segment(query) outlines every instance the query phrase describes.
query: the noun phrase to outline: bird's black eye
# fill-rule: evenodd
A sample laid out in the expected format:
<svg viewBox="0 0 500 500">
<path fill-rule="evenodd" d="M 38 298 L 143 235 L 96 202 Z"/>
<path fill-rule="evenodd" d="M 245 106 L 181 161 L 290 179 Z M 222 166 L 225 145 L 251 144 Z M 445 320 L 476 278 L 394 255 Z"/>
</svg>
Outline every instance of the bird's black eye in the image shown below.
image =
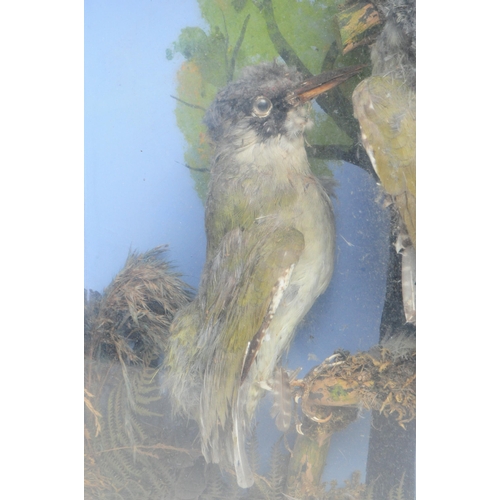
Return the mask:
<svg viewBox="0 0 500 500">
<path fill-rule="evenodd" d="M 253 106 L 253 115 L 260 117 L 264 117 L 268 116 L 273 106 L 271 101 L 267 97 L 259 96 L 254 99 Z"/>
</svg>

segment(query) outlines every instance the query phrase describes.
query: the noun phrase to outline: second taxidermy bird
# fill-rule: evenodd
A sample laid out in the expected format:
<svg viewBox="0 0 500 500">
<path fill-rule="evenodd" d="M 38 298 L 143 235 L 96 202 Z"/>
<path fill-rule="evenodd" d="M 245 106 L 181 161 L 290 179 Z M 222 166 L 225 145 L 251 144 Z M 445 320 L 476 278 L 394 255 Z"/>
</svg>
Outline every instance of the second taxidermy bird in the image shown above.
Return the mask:
<svg viewBox="0 0 500 500">
<path fill-rule="evenodd" d="M 416 33 L 415 0 L 377 0 L 376 4 L 385 19 L 385 26 L 371 49 L 372 67 L 372 76 L 362 81 L 354 90 L 352 98 L 354 113 L 360 124 L 362 142 L 384 189 L 397 208 L 400 220 L 398 232 L 397 251 L 402 254 L 402 265 L 401 282 L 404 310 L 407 322 L 416 324 Z"/>
<path fill-rule="evenodd" d="M 198 421 L 203 453 L 207 461 L 234 465 L 239 486 L 247 489 L 255 481 L 244 449 L 257 404 L 281 356 L 290 344 L 296 327 L 318 297 L 328 287 L 333 271 L 335 235 L 331 201 L 318 180 L 311 172 L 304 145 L 303 132 L 313 124 L 308 116 L 311 99 L 340 83 L 359 71 L 360 67 L 345 68 L 305 80 L 295 69 L 276 63 L 265 63 L 244 69 L 240 78 L 219 92 L 206 114 L 205 122 L 215 147 L 206 209 L 207 254 L 198 294 L 194 301 L 176 315 L 171 329 L 170 346 L 166 361 L 166 380 L 175 408 Z"/>
</svg>

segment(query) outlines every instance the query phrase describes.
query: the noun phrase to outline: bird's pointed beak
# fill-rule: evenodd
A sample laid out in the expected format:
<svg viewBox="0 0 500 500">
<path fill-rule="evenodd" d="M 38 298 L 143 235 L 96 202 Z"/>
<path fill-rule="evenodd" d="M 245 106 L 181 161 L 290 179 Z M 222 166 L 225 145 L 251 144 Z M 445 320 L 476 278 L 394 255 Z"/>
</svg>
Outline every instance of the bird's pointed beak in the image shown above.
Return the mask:
<svg viewBox="0 0 500 500">
<path fill-rule="evenodd" d="M 357 65 L 326 72 L 310 78 L 301 83 L 289 96 L 289 100 L 298 104 L 307 102 L 315 98 L 321 94 L 344 82 L 362 70 L 367 65 Z"/>
</svg>

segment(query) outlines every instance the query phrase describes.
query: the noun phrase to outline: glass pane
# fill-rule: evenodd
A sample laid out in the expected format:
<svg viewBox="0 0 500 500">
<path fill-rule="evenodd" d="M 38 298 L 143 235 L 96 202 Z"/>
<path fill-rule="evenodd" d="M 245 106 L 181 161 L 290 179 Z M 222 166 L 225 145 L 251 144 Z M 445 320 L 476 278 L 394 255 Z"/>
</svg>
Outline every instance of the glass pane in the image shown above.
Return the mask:
<svg viewBox="0 0 500 500">
<path fill-rule="evenodd" d="M 98 2 L 88 0 L 85 5 L 85 486 L 87 498 L 376 498 L 415 498 L 415 4 L 404 0 L 405 9 L 395 11 L 391 2 L 275 1 Z"/>
</svg>

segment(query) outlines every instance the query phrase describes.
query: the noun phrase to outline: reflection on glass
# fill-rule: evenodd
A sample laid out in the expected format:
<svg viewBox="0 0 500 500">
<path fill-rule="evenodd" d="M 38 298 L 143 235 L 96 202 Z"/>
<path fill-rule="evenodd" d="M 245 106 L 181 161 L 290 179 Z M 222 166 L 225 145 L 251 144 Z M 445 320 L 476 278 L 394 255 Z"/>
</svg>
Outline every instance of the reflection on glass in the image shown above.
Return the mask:
<svg viewBox="0 0 500 500">
<path fill-rule="evenodd" d="M 86 2 L 86 272 L 85 327 L 85 483 L 87 498 L 414 498 L 415 360 L 415 77 L 414 2 L 407 0 L 370 2 L 291 2 L 206 2 L 182 4 L 182 10 L 164 4 L 128 6 Z M 240 78 L 243 68 L 278 58 L 277 65 L 254 70 L 248 83 L 229 87 L 202 122 L 218 91 Z M 311 76 L 352 65 L 358 68 L 328 91 Z M 329 250 L 328 196 L 329 192 L 335 216 L 335 245 Z M 330 282 L 328 266 L 315 264 L 326 254 L 333 255 L 334 271 Z M 204 211 L 208 195 L 208 236 L 205 240 Z M 310 165 L 317 179 L 302 183 Z M 285 338 L 284 331 L 291 332 L 298 321 L 293 341 Z M 301 134 L 306 128 L 305 161 Z M 211 176 L 217 175 L 218 183 L 208 187 Z M 301 74 L 282 68 L 294 65 Z M 327 245 L 314 254 L 321 240 Z M 304 102 L 316 97 L 313 107 Z"/>
</svg>

